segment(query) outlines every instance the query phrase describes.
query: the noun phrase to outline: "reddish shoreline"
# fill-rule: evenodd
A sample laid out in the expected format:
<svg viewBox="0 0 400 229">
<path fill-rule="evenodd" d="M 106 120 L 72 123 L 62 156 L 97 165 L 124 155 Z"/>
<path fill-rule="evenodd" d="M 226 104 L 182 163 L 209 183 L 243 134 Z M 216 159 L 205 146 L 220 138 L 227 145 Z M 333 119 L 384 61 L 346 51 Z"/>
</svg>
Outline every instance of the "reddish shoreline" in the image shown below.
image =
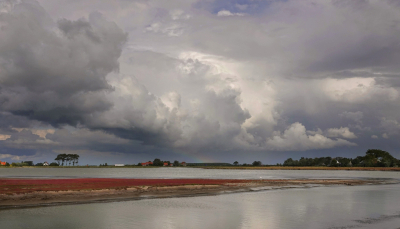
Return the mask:
<svg viewBox="0 0 400 229">
<path fill-rule="evenodd" d="M 382 184 L 397 183 L 400 181 L 376 180 L 332 179 L 321 179 L 255 180 L 217 179 L 131 179 L 97 178 L 61 179 L 14 179 L 0 178 L 0 209 L 20 207 L 47 206 L 52 205 L 67 204 L 88 203 L 102 201 L 112 201 L 131 200 L 145 198 L 188 197 L 186 196 L 209 195 L 213 195 L 228 192 L 251 191 L 267 189 L 275 189 L 301 187 L 305 188 L 311 185 L 349 185 Z"/>
<path fill-rule="evenodd" d="M 124 189 L 129 187 L 142 186 L 169 186 L 192 185 L 224 185 L 230 183 L 252 183 L 257 181 L 249 180 L 219 179 L 129 179 L 107 178 L 75 178 L 73 179 L 0 179 L 0 194 L 21 194 L 44 191 L 60 191 L 83 190 L 119 189 Z"/>
</svg>

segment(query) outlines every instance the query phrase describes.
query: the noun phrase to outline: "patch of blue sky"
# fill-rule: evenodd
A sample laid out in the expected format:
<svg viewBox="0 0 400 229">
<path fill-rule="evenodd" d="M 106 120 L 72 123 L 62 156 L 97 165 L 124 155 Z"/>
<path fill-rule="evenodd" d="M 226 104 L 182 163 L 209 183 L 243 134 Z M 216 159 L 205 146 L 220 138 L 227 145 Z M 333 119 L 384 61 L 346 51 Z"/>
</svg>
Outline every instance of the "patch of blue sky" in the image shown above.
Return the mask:
<svg viewBox="0 0 400 229">
<path fill-rule="evenodd" d="M 214 14 L 219 14 L 217 13 L 223 10 L 229 11 L 232 13 L 240 13 L 250 15 L 258 14 L 264 12 L 269 6 L 275 2 L 280 1 L 285 2 L 289 0 L 215 0 L 213 1 L 200 1 L 194 6 L 197 8 L 202 8 L 210 11 Z"/>
</svg>

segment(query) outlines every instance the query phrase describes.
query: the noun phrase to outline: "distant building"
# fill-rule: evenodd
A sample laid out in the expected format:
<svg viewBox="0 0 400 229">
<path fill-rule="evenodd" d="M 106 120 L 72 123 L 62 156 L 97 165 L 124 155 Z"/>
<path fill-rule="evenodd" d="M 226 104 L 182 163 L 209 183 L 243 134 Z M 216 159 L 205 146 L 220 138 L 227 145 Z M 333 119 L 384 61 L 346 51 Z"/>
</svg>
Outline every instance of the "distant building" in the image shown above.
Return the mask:
<svg viewBox="0 0 400 229">
<path fill-rule="evenodd" d="M 170 166 L 173 167 L 174 166 L 171 162 Z"/>
<path fill-rule="evenodd" d="M 4 162 L 0 161 L 0 165 L 1 165 L 5 166 L 7 162 Z"/>
<path fill-rule="evenodd" d="M 164 162 L 163 166 L 168 166 L 168 163 L 166 162 Z"/>
<path fill-rule="evenodd" d="M 146 166 L 153 165 L 153 162 L 149 161 L 147 162 L 141 163 L 142 166 Z"/>
<path fill-rule="evenodd" d="M 186 162 L 181 162 L 181 166 L 186 166 Z"/>
<path fill-rule="evenodd" d="M 43 164 L 43 166 L 49 166 L 49 164 L 46 160 Z"/>
<path fill-rule="evenodd" d="M 123 164 L 115 164 L 116 167 L 122 167 L 126 165 Z"/>
</svg>

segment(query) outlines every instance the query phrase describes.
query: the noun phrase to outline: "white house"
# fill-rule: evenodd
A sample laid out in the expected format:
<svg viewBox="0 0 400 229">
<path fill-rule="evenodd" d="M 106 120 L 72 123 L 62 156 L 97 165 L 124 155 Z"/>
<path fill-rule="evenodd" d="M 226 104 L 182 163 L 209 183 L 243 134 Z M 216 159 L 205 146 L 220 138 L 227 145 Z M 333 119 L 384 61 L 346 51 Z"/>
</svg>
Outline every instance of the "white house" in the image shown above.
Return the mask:
<svg viewBox="0 0 400 229">
<path fill-rule="evenodd" d="M 122 167 L 126 165 L 123 164 L 115 164 L 116 167 Z"/>
<path fill-rule="evenodd" d="M 49 166 L 49 164 L 46 160 L 43 164 L 43 166 Z"/>
</svg>

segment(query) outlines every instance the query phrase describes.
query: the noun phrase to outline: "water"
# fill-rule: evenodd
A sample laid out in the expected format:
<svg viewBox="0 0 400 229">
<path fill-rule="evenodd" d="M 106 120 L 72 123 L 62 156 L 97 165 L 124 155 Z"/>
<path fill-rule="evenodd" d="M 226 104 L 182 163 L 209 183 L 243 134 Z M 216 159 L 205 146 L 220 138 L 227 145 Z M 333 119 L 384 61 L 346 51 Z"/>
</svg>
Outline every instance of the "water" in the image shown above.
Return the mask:
<svg viewBox="0 0 400 229">
<path fill-rule="evenodd" d="M 15 168 L 9 169 L 0 169 L 0 177 L 29 178 L 116 178 L 198 178 L 221 179 L 269 179 L 310 178 L 383 178 L 400 179 L 400 172 L 380 171 L 336 171 L 314 170 L 234 170 L 212 169 L 188 168 Z"/>
<path fill-rule="evenodd" d="M 147 199 L 132 201 L 56 206 L 36 208 L 0 210 L 0 228 L 120 228 L 276 228 L 316 229 L 361 228 L 400 228 L 400 184 L 386 185 L 336 186 L 277 190 L 181 198 L 153 199 Z M 83 169 L 79 171 L 72 169 L 0 169 L 0 176 L 5 177 L 13 175 L 23 177 L 88 177 L 183 178 L 245 178 L 256 179 L 261 176 L 265 178 L 353 178 L 357 177 L 366 178 L 391 178 L 400 179 L 400 173 L 392 172 L 334 171 L 279 171 L 207 170 L 187 168 L 134 169 Z"/>
</svg>

